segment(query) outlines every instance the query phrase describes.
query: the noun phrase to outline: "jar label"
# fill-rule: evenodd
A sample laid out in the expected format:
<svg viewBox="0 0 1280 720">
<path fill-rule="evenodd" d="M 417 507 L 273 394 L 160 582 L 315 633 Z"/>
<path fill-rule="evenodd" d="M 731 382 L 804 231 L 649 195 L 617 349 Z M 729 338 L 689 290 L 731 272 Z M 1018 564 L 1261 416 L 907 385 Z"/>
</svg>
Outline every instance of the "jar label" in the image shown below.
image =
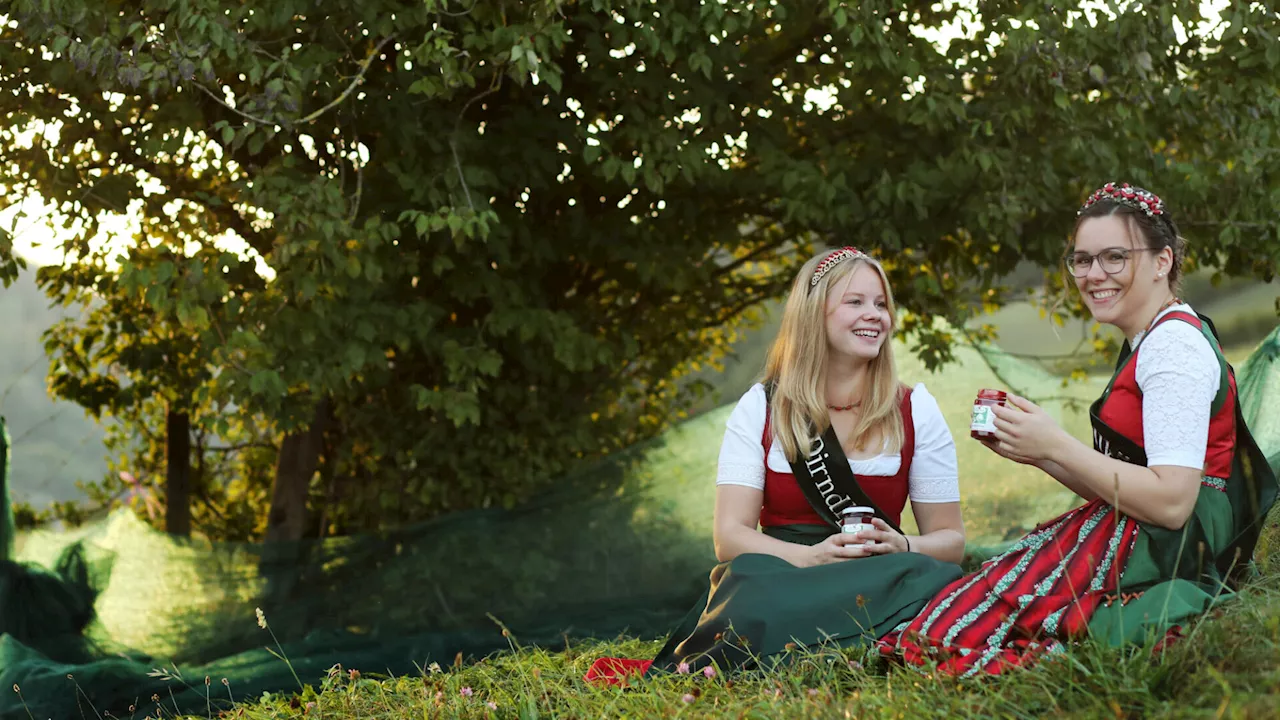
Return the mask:
<svg viewBox="0 0 1280 720">
<path fill-rule="evenodd" d="M 994 423 L 995 417 L 993 410 L 990 406 L 978 405 L 973 408 L 971 426 L 971 430 L 995 432 L 996 428 Z"/>
<path fill-rule="evenodd" d="M 865 530 L 869 530 L 874 528 L 873 525 L 862 523 L 843 524 L 842 529 L 844 533 L 856 533 Z"/>
</svg>

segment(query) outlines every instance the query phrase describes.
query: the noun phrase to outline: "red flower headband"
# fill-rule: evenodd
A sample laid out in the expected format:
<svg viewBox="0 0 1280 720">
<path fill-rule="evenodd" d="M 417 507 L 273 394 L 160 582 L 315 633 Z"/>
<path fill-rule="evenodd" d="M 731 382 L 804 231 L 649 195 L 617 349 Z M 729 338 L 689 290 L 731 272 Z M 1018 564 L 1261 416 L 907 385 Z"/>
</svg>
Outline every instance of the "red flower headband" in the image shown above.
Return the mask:
<svg viewBox="0 0 1280 720">
<path fill-rule="evenodd" d="M 871 257 L 854 247 L 845 246 L 830 253 L 820 262 L 815 270 L 810 282 L 811 287 L 817 284 L 822 277 L 832 268 L 844 260 L 852 259 L 861 257 L 869 259 Z"/>
<path fill-rule="evenodd" d="M 1133 187 L 1128 183 L 1124 183 L 1118 186 L 1113 182 L 1109 182 L 1097 190 L 1086 200 L 1077 213 L 1079 215 L 1096 202 L 1102 199 L 1109 199 L 1118 204 L 1126 206 L 1143 212 L 1150 217 L 1164 214 L 1164 205 L 1161 199 L 1152 193 L 1140 188 Z"/>
</svg>

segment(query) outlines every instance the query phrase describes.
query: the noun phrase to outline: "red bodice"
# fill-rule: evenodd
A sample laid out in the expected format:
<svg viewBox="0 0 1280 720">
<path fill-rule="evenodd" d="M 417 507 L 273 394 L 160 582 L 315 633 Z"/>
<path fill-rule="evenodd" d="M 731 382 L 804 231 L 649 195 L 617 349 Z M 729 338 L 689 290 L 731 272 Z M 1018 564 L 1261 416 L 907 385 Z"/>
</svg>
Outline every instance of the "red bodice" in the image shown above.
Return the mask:
<svg viewBox="0 0 1280 720">
<path fill-rule="evenodd" d="M 767 460 L 773 440 L 769 414 L 766 408 L 766 419 L 762 436 L 762 443 L 765 453 L 765 476 L 763 504 L 760 516 L 760 526 L 765 527 L 794 524 L 827 524 L 808 503 L 792 472 L 777 472 L 769 468 Z M 904 435 L 900 469 L 893 476 L 857 476 L 858 483 L 872 500 L 886 513 L 893 524 L 900 525 L 902 511 L 908 498 L 909 474 L 914 448 L 914 429 L 910 399 L 911 389 L 904 386 L 900 401 Z"/>
<path fill-rule="evenodd" d="M 1144 448 L 1142 394 L 1136 379 L 1137 355 L 1141 348 L 1140 343 L 1138 348 L 1116 376 L 1109 393 L 1098 408 L 1098 419 L 1117 432 Z M 1210 420 L 1208 442 L 1205 459 L 1204 476 L 1225 479 L 1231 475 L 1236 433 L 1235 420 L 1236 387 L 1234 375 L 1229 372 L 1226 376 L 1228 386 L 1225 400 Z M 1164 316 L 1152 328 L 1150 332 L 1165 321 L 1176 320 L 1187 322 L 1200 330 L 1202 323 L 1194 314 L 1178 311 Z"/>
</svg>

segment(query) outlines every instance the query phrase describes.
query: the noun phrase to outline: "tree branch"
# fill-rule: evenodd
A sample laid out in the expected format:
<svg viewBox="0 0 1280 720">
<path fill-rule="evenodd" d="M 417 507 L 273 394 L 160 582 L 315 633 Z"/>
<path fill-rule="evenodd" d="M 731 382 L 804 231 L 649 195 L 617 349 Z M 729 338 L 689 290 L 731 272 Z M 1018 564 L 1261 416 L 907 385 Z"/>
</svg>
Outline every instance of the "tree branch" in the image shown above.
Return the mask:
<svg viewBox="0 0 1280 720">
<path fill-rule="evenodd" d="M 173 166 L 160 164 L 151 159 L 141 155 L 133 145 L 126 145 L 119 149 L 122 158 L 127 158 L 129 163 L 155 177 L 174 193 L 174 199 L 186 199 L 191 196 L 191 201 L 221 220 L 226 229 L 231 230 L 247 242 L 264 258 L 270 254 L 272 244 L 269 238 L 252 228 L 251 223 L 235 210 L 233 199 L 217 192 L 209 186 L 202 186 L 192 177 L 173 172 Z M 217 211 L 204 202 L 194 199 L 198 193 L 206 193 L 220 196 L 224 202 L 225 211 Z"/>
<path fill-rule="evenodd" d="M 191 83 L 220 105 L 247 120 L 266 127 L 277 125 L 288 127 L 294 127 L 312 123 L 333 108 L 345 101 L 356 88 L 363 83 L 366 74 L 373 61 L 379 54 L 386 43 L 393 39 L 396 35 L 392 33 L 381 40 L 361 63 L 353 81 L 335 99 L 319 109 L 296 121 L 292 122 L 285 120 L 273 120 L 252 115 L 230 105 L 202 83 L 196 82 Z"/>
<path fill-rule="evenodd" d="M 1037 400 L 1024 390 L 1018 387 L 1003 375 L 1000 371 L 978 344 L 971 331 L 961 326 L 960 330 L 967 342 L 977 353 L 982 361 L 996 378 L 998 380 L 1016 394 L 1038 403 L 1043 401 Z"/>
<path fill-rule="evenodd" d="M 352 224 L 356 219 L 361 201 L 362 195 L 363 171 L 363 165 L 353 162 L 356 174 L 356 186 L 350 212 L 347 218 L 347 223 Z M 359 144 L 357 139 L 356 144 Z"/>
<path fill-rule="evenodd" d="M 270 127 L 277 124 L 269 120 L 248 114 L 228 104 L 221 98 L 201 83 L 197 82 L 191 83 L 201 90 L 221 106 L 254 123 L 262 125 L 266 127 Z"/>
<path fill-rule="evenodd" d="M 228 453 L 251 448 L 258 448 L 275 450 L 275 446 L 270 443 L 260 442 L 247 442 L 224 447 L 220 446 L 210 446 L 203 449 L 208 452 L 215 452 Z"/>
<path fill-rule="evenodd" d="M 719 268 L 714 272 L 712 277 L 717 278 L 730 274 L 740 267 L 756 259 L 770 251 L 775 250 L 790 239 L 784 235 L 774 241 L 763 244 L 742 257 L 726 265 Z"/>
<path fill-rule="evenodd" d="M 384 45 L 395 37 L 396 33 L 391 33 L 378 43 L 373 50 L 362 63 L 354 79 L 342 93 L 333 101 L 295 123 L 297 125 L 309 124 L 329 110 L 343 102 L 354 90 L 358 86 L 363 83 L 364 77 L 373 60 L 377 57 Z"/>
<path fill-rule="evenodd" d="M 496 92 L 502 85 L 502 75 L 496 75 L 496 81 L 492 83 L 488 89 L 474 96 L 466 102 L 460 111 L 455 121 L 455 125 L 450 137 L 449 144 L 454 162 L 469 208 L 474 212 L 475 208 L 461 165 L 456 145 L 456 137 L 463 117 L 472 104 Z"/>
</svg>

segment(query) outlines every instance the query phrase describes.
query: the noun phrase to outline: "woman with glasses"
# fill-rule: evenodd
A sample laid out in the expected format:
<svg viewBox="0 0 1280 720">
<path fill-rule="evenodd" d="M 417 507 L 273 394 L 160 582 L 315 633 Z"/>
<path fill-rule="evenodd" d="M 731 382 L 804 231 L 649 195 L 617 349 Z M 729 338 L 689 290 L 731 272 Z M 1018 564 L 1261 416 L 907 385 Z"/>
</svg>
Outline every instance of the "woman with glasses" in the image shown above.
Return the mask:
<svg viewBox="0 0 1280 720">
<path fill-rule="evenodd" d="M 1045 523 L 942 591 L 914 618 L 880 640 L 880 651 L 920 665 L 932 657 L 949 674 L 997 673 L 1062 649 L 1064 644 L 1090 634 L 1112 644 L 1176 638 L 1181 623 L 1225 600 L 1248 573 L 1259 530 L 1276 496 L 1276 480 L 1240 414 L 1233 368 L 1224 360 L 1212 323 L 1177 296 L 1185 244 L 1167 207 L 1157 196 L 1141 188 L 1109 183 L 1092 194 L 1080 209 L 1065 265 L 1093 318 L 1118 328 L 1125 337 L 1113 378 L 1091 409 L 1092 445 L 1071 437 L 1044 410 L 1023 398 L 1009 395 L 1009 407 L 996 407 L 995 437 L 981 441 L 1004 458 L 1039 468 L 1083 498 L 1083 505 Z"/>
</svg>

